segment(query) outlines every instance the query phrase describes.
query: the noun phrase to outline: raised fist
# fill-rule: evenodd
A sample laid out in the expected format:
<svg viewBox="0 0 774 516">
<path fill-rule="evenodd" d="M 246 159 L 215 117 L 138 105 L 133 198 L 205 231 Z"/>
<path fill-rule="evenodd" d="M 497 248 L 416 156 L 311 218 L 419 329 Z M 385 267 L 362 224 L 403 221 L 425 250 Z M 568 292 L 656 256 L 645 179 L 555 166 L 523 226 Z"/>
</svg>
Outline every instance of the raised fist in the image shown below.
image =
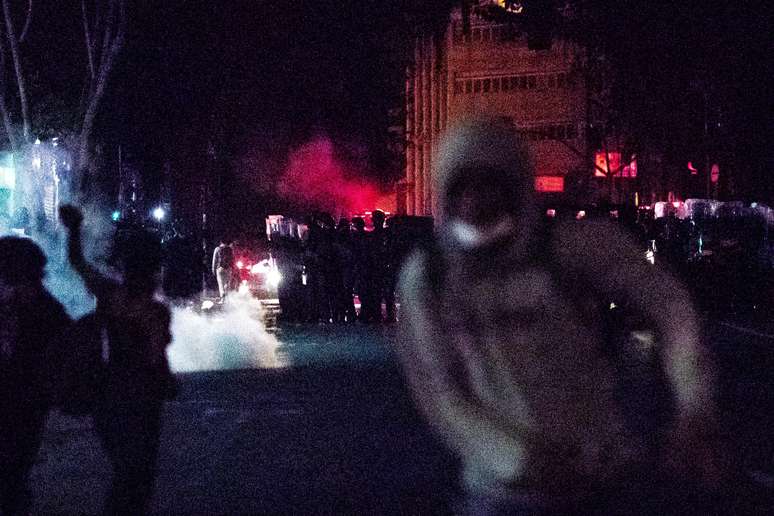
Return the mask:
<svg viewBox="0 0 774 516">
<path fill-rule="evenodd" d="M 67 229 L 72 230 L 80 227 L 83 220 L 83 215 L 80 209 L 72 205 L 62 205 L 59 209 L 59 216 L 61 221 Z"/>
</svg>

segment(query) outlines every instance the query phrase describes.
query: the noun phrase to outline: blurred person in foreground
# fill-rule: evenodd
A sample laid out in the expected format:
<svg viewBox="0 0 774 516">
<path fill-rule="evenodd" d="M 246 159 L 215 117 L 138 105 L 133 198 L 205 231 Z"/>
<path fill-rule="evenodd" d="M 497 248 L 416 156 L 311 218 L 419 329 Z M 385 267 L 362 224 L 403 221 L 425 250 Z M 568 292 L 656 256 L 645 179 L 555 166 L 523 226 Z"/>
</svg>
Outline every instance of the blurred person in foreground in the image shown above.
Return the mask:
<svg viewBox="0 0 774 516">
<path fill-rule="evenodd" d="M 155 236 L 142 230 L 127 236 L 117 251 L 122 277 L 121 282 L 108 278 L 84 259 L 81 243 L 82 212 L 73 206 L 62 206 L 60 210 L 60 219 L 68 231 L 68 254 L 71 265 L 81 277 L 88 291 L 96 297 L 96 319 L 100 326 L 101 356 L 105 374 L 92 416 L 98 434 L 113 468 L 113 479 L 105 514 L 145 515 L 152 494 L 161 429 L 161 417 L 164 401 L 174 393 L 174 382 L 165 351 L 171 341 L 169 308 L 154 298 L 158 286 L 162 257 L 161 244 Z"/>
<path fill-rule="evenodd" d="M 462 514 L 565 514 L 658 512 L 691 503 L 693 487 L 681 493 L 678 484 L 716 488 L 724 477 L 724 462 L 713 452 L 717 443 L 712 370 L 700 339 L 700 327 L 686 288 L 663 269 L 648 264 L 639 249 L 619 227 L 608 221 L 543 222 L 538 213 L 532 166 L 525 148 L 512 127 L 491 119 L 464 124 L 447 133 L 439 148 L 434 173 L 437 213 L 437 244 L 435 250 L 414 252 L 405 263 L 399 280 L 403 332 L 396 349 L 416 401 L 431 425 L 461 459 L 465 501 L 458 508 Z M 628 419 L 638 401 L 617 395 L 625 379 L 617 351 L 610 349 L 598 302 L 611 299 L 630 307 L 655 330 L 666 386 L 673 403 L 673 418 L 665 419 L 660 438 L 652 439 Z M 678 479 L 672 487 L 664 479 Z"/>
<path fill-rule="evenodd" d="M 63 337 L 71 321 L 61 304 L 48 293 L 43 285 L 46 257 L 32 239 L 10 236 L 0 238 L 0 514 L 11 516 L 30 513 L 31 497 L 27 486 L 29 474 L 41 444 L 46 416 L 52 404 L 56 389 Z"/>
</svg>

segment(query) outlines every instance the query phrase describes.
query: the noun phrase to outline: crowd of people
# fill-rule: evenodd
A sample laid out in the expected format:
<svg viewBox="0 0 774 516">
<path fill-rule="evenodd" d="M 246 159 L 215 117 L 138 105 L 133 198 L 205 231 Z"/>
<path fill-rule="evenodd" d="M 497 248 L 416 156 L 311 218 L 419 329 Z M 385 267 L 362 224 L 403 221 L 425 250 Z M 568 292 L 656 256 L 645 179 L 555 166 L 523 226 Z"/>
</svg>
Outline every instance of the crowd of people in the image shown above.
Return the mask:
<svg viewBox="0 0 774 516">
<path fill-rule="evenodd" d="M 337 224 L 329 213 L 316 213 L 309 218 L 308 231 L 303 239 L 278 236 L 274 236 L 271 243 L 271 254 L 282 279 L 276 288 L 281 310 L 281 320 L 287 322 L 326 323 L 391 323 L 396 321 L 395 282 L 405 246 L 399 234 L 389 223 L 381 210 L 375 210 L 371 216 L 373 228 L 368 231 L 363 217 L 341 218 Z M 231 243 L 224 239 L 213 252 L 212 273 L 217 279 L 220 299 L 227 296 L 236 274 L 234 252 Z"/>
<path fill-rule="evenodd" d="M 47 412 L 55 406 L 70 414 L 90 416 L 113 470 L 112 486 L 105 507 L 105 514 L 144 514 L 152 493 L 160 435 L 162 402 L 175 394 L 176 386 L 167 361 L 166 350 L 171 341 L 169 308 L 155 299 L 162 258 L 161 245 L 156 237 L 143 231 L 129 235 L 115 248 L 122 279 L 117 281 L 102 273 L 84 258 L 81 240 L 82 213 L 73 206 L 62 206 L 59 217 L 68 233 L 67 247 L 70 264 L 96 299 L 96 310 L 73 322 L 61 304 L 48 293 L 43 284 L 46 255 L 31 239 L 15 236 L 0 237 L 0 418 L 0 512 L 5 516 L 28 515 L 32 505 L 28 478 L 41 444 Z"/>
<path fill-rule="evenodd" d="M 285 318 L 329 323 L 360 320 L 370 323 L 395 320 L 395 282 L 401 298 L 401 335 L 393 346 L 419 410 L 460 461 L 464 501 L 458 508 L 459 514 L 740 514 L 763 508 L 746 490 L 717 411 L 716 374 L 688 288 L 666 268 L 648 265 L 632 236 L 608 221 L 541 220 L 533 190 L 533 172 L 523 145 L 511 126 L 491 119 L 451 130 L 439 148 L 434 177 L 439 198 L 435 238 L 425 247 L 412 251 L 396 276 L 406 248 L 380 212 L 373 213 L 373 230 L 367 232 L 362 218 L 335 223 L 329 214 L 316 214 L 305 240 L 279 240 L 274 253 L 282 276 L 279 296 Z M 98 303 L 94 312 L 74 323 L 42 285 L 46 257 L 30 239 L 0 237 L 0 501 L 3 515 L 28 514 L 30 503 L 27 480 L 41 441 L 47 411 L 57 405 L 70 412 L 90 414 L 113 469 L 112 488 L 106 504 L 107 514 L 144 514 L 150 501 L 158 452 L 162 406 L 177 390 L 164 352 L 171 341 L 169 309 L 154 298 L 162 257 L 159 241 L 141 231 L 126 237 L 117 250 L 122 280 L 110 279 L 85 260 L 81 247 L 82 215 L 77 208 L 64 206 L 59 217 L 68 232 L 68 259 Z M 212 267 L 225 297 L 234 256 L 225 240 L 214 253 Z M 611 332 L 609 313 L 618 305 L 631 318 L 617 333 Z M 653 408 L 652 396 L 637 387 L 650 383 L 664 399 L 664 406 Z M 362 300 L 360 313 L 355 312 L 355 294 Z"/>
</svg>

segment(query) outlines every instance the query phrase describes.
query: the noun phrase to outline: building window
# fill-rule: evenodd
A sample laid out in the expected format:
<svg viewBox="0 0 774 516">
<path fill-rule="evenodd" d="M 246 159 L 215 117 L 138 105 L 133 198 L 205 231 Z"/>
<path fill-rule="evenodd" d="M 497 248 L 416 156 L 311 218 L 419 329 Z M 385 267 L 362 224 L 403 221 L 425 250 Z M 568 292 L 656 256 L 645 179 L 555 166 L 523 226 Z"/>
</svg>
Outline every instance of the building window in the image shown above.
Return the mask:
<svg viewBox="0 0 774 516">
<path fill-rule="evenodd" d="M 574 124 L 571 124 L 567 126 L 567 133 L 566 138 L 569 139 L 575 139 L 577 136 L 577 132 L 576 128 Z"/>
<path fill-rule="evenodd" d="M 532 75 L 531 75 L 527 77 L 527 89 L 535 89 L 537 85 L 537 80 L 536 76 Z"/>
<path fill-rule="evenodd" d="M 500 77 L 496 77 L 492 79 L 492 91 L 496 93 L 499 92 L 500 88 Z"/>
<path fill-rule="evenodd" d="M 502 91 L 508 91 L 509 89 L 510 81 L 508 77 L 500 77 L 501 81 Z"/>
<path fill-rule="evenodd" d="M 465 93 L 468 94 L 472 93 L 473 89 L 473 81 L 470 79 L 469 79 L 465 81 Z"/>
<path fill-rule="evenodd" d="M 481 93 L 482 85 L 482 80 L 480 79 L 475 79 L 474 81 L 474 85 L 473 92 L 476 93 Z"/>
<path fill-rule="evenodd" d="M 516 87 L 519 89 L 526 89 L 527 83 L 527 77 L 525 76 L 521 76 L 517 77 L 512 78 L 517 82 Z"/>
<path fill-rule="evenodd" d="M 463 93 L 463 82 L 459 80 L 455 80 L 454 83 L 454 94 L 459 94 Z"/>
<path fill-rule="evenodd" d="M 489 92 L 491 88 L 491 80 L 489 79 L 484 79 L 483 82 L 483 93 L 489 93 Z"/>
</svg>

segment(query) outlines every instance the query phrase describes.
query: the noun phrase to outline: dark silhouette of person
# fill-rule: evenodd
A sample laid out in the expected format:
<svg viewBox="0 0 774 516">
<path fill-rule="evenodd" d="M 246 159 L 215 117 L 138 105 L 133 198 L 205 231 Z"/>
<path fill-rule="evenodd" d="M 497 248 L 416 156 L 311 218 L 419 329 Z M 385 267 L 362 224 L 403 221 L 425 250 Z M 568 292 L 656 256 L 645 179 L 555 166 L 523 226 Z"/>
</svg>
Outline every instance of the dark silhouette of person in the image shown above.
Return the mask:
<svg viewBox="0 0 774 516">
<path fill-rule="evenodd" d="M 358 316 L 358 320 L 366 323 L 366 317 L 365 306 L 370 302 L 368 298 L 370 291 L 368 287 L 369 275 L 368 244 L 368 236 L 365 230 L 365 220 L 361 217 L 353 217 L 351 223 L 352 223 L 351 244 L 351 250 L 353 289 L 360 301 L 360 310 Z"/>
<path fill-rule="evenodd" d="M 145 513 L 152 494 L 160 436 L 163 401 L 174 393 L 174 382 L 166 356 L 166 349 L 171 340 L 169 308 L 154 299 L 162 257 L 160 243 L 157 238 L 141 229 L 136 230 L 127 236 L 116 251 L 122 275 L 121 282 L 106 277 L 84 259 L 81 246 L 82 213 L 73 206 L 62 206 L 59 217 L 68 231 L 68 256 L 73 267 L 83 280 L 87 288 L 96 298 L 96 317 L 102 326 L 102 358 L 106 372 L 101 393 L 97 400 L 93 415 L 95 426 L 113 468 L 113 483 L 106 506 L 106 513 L 136 515 Z"/>
<path fill-rule="evenodd" d="M 350 230 L 350 221 L 343 217 L 337 224 L 334 245 L 335 268 L 333 277 L 334 283 L 334 321 L 339 322 L 354 322 L 356 318 L 353 294 L 353 279 L 352 246 Z"/>
<path fill-rule="evenodd" d="M 27 487 L 28 477 L 41 444 L 46 416 L 52 404 L 60 372 L 54 368 L 60 363 L 61 345 L 70 321 L 63 307 L 45 289 L 42 283 L 46 259 L 40 248 L 30 239 L 18 237 L 1 237 L 0 242 L 0 513 L 7 516 L 29 513 L 31 501 Z"/>
<path fill-rule="evenodd" d="M 390 297 L 389 290 L 385 288 L 388 283 L 389 262 L 387 234 L 385 227 L 385 213 L 380 210 L 375 210 L 372 215 L 373 230 L 366 235 L 366 263 L 362 273 L 364 288 L 364 298 L 362 298 L 364 321 L 374 323 L 382 323 L 382 301 L 386 299 L 387 316 L 393 320 L 395 316 L 394 309 L 394 296 Z"/>
<path fill-rule="evenodd" d="M 307 244 L 310 258 L 310 277 L 312 288 L 312 295 L 316 319 L 317 322 L 324 323 L 332 322 L 335 308 L 335 278 L 337 274 L 337 265 L 334 244 L 335 237 L 333 217 L 326 213 L 320 213 L 315 216 L 311 226 Z"/>
<path fill-rule="evenodd" d="M 299 323 L 303 321 L 303 292 L 305 288 L 302 275 L 303 270 L 302 261 L 303 254 L 300 241 L 289 237 L 276 235 L 272 239 L 272 254 L 276 261 L 277 268 L 282 278 L 277 287 L 277 292 L 281 311 L 280 322 Z"/>
</svg>

